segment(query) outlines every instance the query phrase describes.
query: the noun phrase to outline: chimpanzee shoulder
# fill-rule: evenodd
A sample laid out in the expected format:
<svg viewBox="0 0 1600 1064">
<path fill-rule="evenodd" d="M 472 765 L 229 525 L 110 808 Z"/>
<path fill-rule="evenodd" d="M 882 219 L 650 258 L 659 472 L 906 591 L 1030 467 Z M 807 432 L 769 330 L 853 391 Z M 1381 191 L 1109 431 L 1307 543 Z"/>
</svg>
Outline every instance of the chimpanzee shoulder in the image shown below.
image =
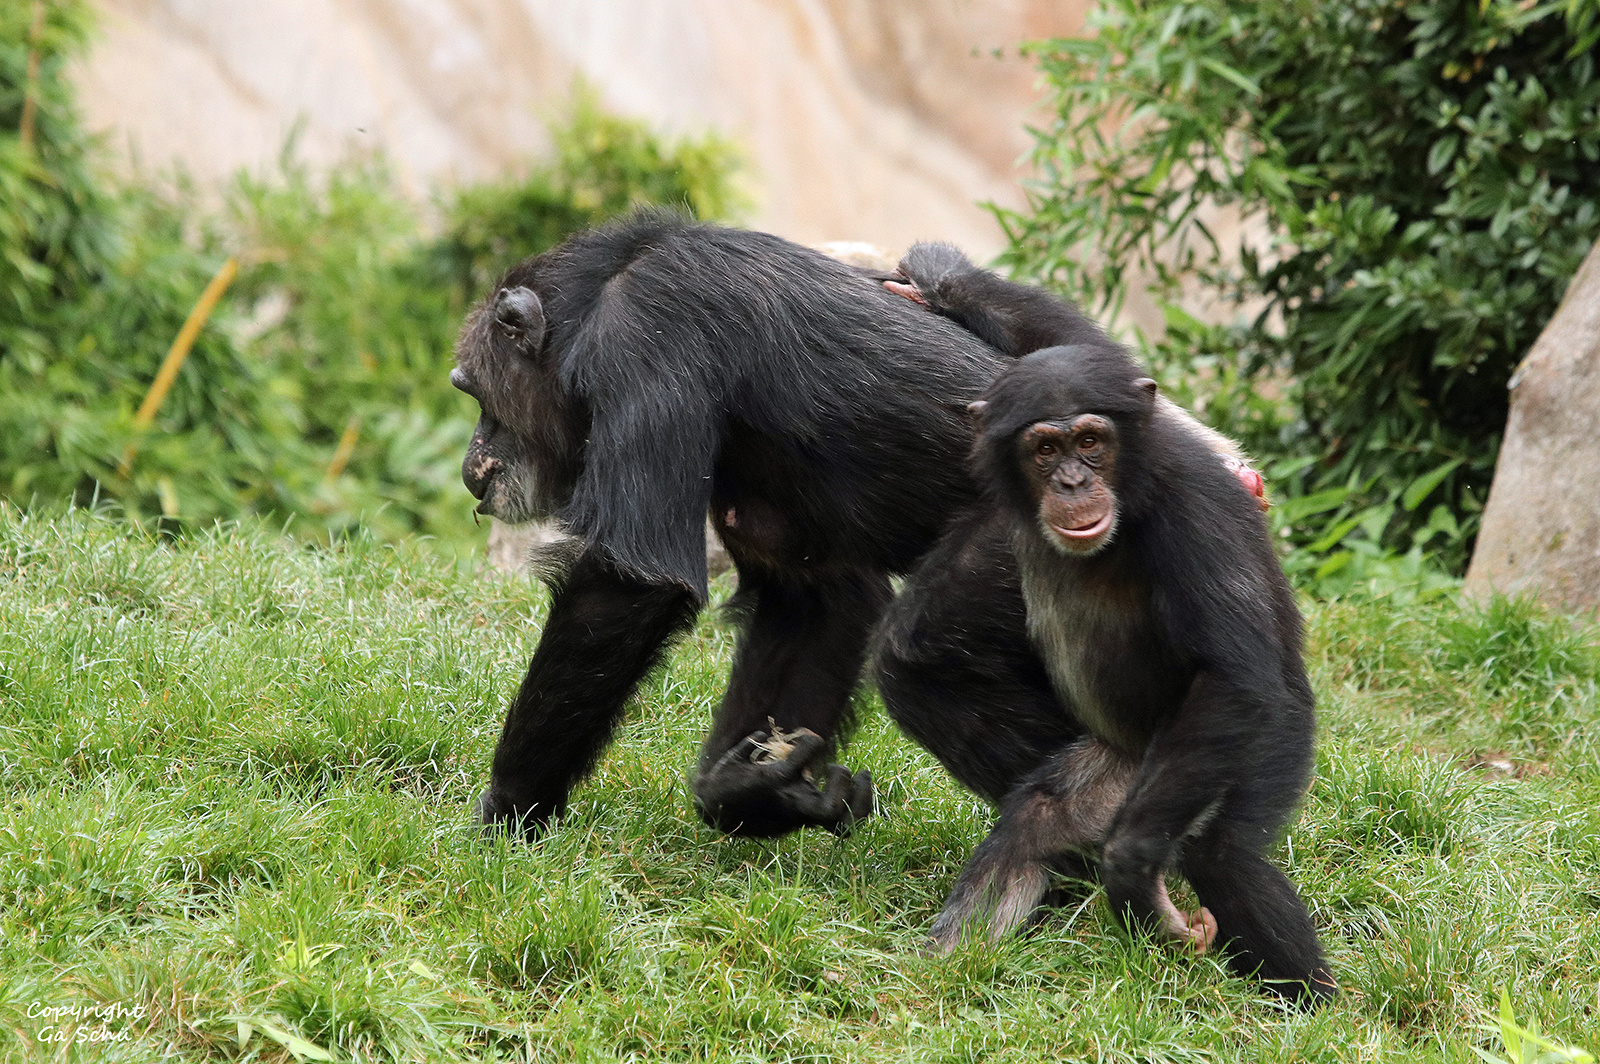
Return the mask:
<svg viewBox="0 0 1600 1064">
<path fill-rule="evenodd" d="M 1169 419 L 1154 419 L 1147 429 L 1136 493 L 1131 493 L 1125 531 L 1149 577 L 1158 611 L 1171 642 L 1207 667 L 1225 672 L 1274 674 L 1300 652 L 1300 615 L 1272 544 L 1267 524 L 1256 500 L 1188 425 Z"/>
</svg>

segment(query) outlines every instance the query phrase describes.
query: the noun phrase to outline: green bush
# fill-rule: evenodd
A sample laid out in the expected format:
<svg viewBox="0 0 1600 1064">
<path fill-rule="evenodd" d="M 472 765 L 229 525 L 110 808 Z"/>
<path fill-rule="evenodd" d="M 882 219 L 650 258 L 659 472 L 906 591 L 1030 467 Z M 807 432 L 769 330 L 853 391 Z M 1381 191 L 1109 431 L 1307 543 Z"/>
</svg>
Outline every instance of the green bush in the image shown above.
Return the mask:
<svg viewBox="0 0 1600 1064">
<path fill-rule="evenodd" d="M 243 476 L 238 463 L 223 454 L 228 432 L 258 436 L 290 414 L 260 387 L 260 369 L 213 330 L 202 335 L 164 410 L 163 426 L 186 424 L 181 437 L 152 439 L 134 480 L 121 483 L 114 470 L 132 431 L 132 411 L 202 287 L 223 261 L 214 237 L 189 225 L 182 210 L 138 187 L 119 187 L 105 178 L 93 144 L 79 127 L 64 63 L 85 42 L 87 6 L 69 2 L 46 5 L 38 46 L 37 110 L 32 144 L 25 144 L 20 130 L 32 45 L 32 4 L 9 4 L 0 13 L 0 180 L 0 493 L 19 499 L 86 499 L 104 482 L 135 507 L 155 500 L 164 489 L 170 500 L 174 458 L 193 511 L 203 515 L 237 507 L 229 498 Z M 203 423 L 188 424 L 197 410 L 208 411 Z"/>
<path fill-rule="evenodd" d="M 87 32 L 86 9 L 82 2 L 66 2 L 48 7 L 49 17 L 39 26 L 39 75 L 35 92 L 34 135 L 31 149 L 23 143 L 21 130 L 33 31 L 31 4 L 0 4 L 0 201 L 6 209 L 0 210 L 0 349 L 20 358 L 36 359 L 46 343 L 48 317 L 60 295 L 85 288 L 115 253 L 113 233 L 100 221 L 110 209 L 107 193 L 92 179 L 88 163 L 89 145 L 72 114 L 70 90 L 62 72 L 67 56 L 81 46 Z"/>
<path fill-rule="evenodd" d="M 640 124 L 602 112 L 591 92 L 579 88 L 569 123 L 551 129 L 556 148 L 553 164 L 520 182 L 471 186 L 459 191 L 445 203 L 446 231 L 433 247 L 433 259 L 471 300 L 528 253 L 555 245 L 566 235 L 645 205 L 669 205 L 697 218 L 726 219 L 737 216 L 747 204 L 734 179 L 739 159 L 729 144 L 715 136 L 667 145 Z"/>
<path fill-rule="evenodd" d="M 476 413 L 473 402 L 447 385 L 455 333 L 471 302 L 507 267 L 581 229 L 645 204 L 668 205 L 701 217 L 725 217 L 738 208 L 733 151 L 715 137 L 667 144 L 638 123 L 606 115 L 584 94 L 554 132 L 556 159 L 505 182 L 438 191 L 430 212 L 405 199 L 382 158 L 357 160 L 318 176 L 295 161 L 292 140 L 271 177 L 241 175 L 225 192 L 223 210 L 207 210 L 187 181 L 129 182 L 113 179 L 78 123 L 63 64 L 84 43 L 86 5 L 53 2 L 40 38 L 39 117 L 31 147 L 19 135 L 31 26 L 29 4 L 0 7 L 0 380 L 0 495 L 23 504 L 112 501 L 137 519 L 151 516 L 180 527 L 256 513 L 310 534 L 342 533 L 361 522 L 385 539 L 416 531 L 463 543 L 471 534 L 469 500 L 459 485 L 459 462 Z M 176 334 L 208 281 L 231 255 L 240 274 L 205 327 L 149 431 L 139 432 L 133 416 Z M 117 467 L 129 443 L 138 454 L 125 476 Z"/>
<path fill-rule="evenodd" d="M 1507 380 L 1551 314 L 1600 226 L 1600 9 L 1590 0 L 1535 3 L 1516 0 L 1155 0 L 1107 0 L 1097 15 L 1097 37 L 1031 45 L 1053 92 L 1054 121 L 1037 132 L 1038 173 L 1025 213 L 1000 212 L 1011 241 L 1004 262 L 1016 273 L 1057 285 L 1096 309 L 1115 308 L 1135 274 L 1150 278 L 1168 328 L 1146 353 L 1171 388 L 1268 459 L 1281 530 L 1299 548 L 1290 566 L 1330 589 L 1403 553 L 1413 570 L 1427 554 L 1459 573 L 1469 555 L 1507 413 Z M 1236 320 L 1209 327 L 1219 308 Z"/>
</svg>

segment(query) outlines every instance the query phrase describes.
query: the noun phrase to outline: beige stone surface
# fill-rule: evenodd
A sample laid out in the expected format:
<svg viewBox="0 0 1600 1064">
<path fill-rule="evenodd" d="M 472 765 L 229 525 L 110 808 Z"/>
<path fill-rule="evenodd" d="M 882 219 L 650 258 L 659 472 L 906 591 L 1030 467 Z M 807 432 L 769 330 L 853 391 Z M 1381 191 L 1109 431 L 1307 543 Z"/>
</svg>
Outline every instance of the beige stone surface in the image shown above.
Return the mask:
<svg viewBox="0 0 1600 1064">
<path fill-rule="evenodd" d="M 1555 313 L 1512 378 L 1510 413 L 1481 529 L 1465 583 L 1466 593 L 1482 599 L 1495 592 L 1534 596 L 1549 605 L 1574 612 L 1600 609 L 1600 511 L 1595 502 L 1600 485 L 1600 244 L 1589 252 Z"/>
<path fill-rule="evenodd" d="M 323 164 L 355 151 L 383 149 L 417 196 L 438 179 L 472 180 L 510 172 L 547 148 L 544 121 L 561 110 L 576 77 L 591 83 L 608 107 L 678 133 L 716 128 L 745 146 L 758 205 L 748 222 L 804 242 L 853 238 L 897 250 L 922 237 L 952 240 L 983 258 L 1000 248 L 999 230 L 977 201 L 1018 202 L 1017 162 L 1030 145 L 1024 126 L 1036 100 L 1035 72 L 1015 52 L 1018 41 L 1079 31 L 1087 0 L 378 0 L 101 0 L 101 34 L 78 76 L 89 121 L 148 169 L 178 161 L 204 181 L 223 179 L 239 167 L 268 168 L 297 124 L 301 156 Z"/>
</svg>

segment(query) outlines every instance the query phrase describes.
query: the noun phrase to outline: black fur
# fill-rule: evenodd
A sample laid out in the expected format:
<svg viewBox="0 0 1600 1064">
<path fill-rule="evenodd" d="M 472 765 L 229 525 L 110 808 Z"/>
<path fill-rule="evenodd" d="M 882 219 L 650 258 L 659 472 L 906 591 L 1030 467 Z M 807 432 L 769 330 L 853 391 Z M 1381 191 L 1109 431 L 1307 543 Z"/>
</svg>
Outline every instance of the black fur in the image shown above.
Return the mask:
<svg viewBox="0 0 1600 1064">
<path fill-rule="evenodd" d="M 725 830 L 768 836 L 810 824 L 841 830 L 871 809 L 871 779 L 826 763 L 843 727 L 870 631 L 889 600 L 888 575 L 907 571 L 976 492 L 963 460 L 972 439 L 964 411 L 1004 360 L 964 329 L 895 295 L 866 275 L 776 237 L 649 215 L 582 235 L 513 269 L 464 325 L 453 381 L 479 400 L 483 413 L 462 469 L 486 512 L 512 521 L 557 516 L 574 539 L 578 560 L 556 585 L 552 612 L 521 688 L 511 704 L 480 809 L 484 821 L 534 830 L 563 809 L 570 790 L 602 753 L 636 683 L 706 600 L 704 522 L 708 510 L 739 571 L 738 605 L 746 621 L 730 683 L 700 758 L 694 789 L 702 816 Z"/>
<path fill-rule="evenodd" d="M 1313 761 L 1314 707 L 1302 664 L 1300 618 L 1254 499 L 1222 464 L 1200 432 L 1156 406 L 1138 368 L 1120 348 L 1063 305 L 1041 306 L 1037 293 L 971 270 L 967 284 L 956 269 L 919 277 L 911 259 L 902 267 L 937 311 L 953 299 L 963 323 L 1002 345 L 1058 338 L 1071 346 L 1036 352 L 1005 371 L 987 392 L 974 462 L 988 498 L 951 528 L 911 577 L 885 619 L 875 667 L 889 712 L 962 782 L 1001 807 L 1000 820 L 968 864 L 934 928 L 935 945 L 948 949 L 975 922 L 997 935 L 1024 922 L 1045 895 L 1048 870 L 1079 852 L 1095 853 L 1110 903 L 1125 922 L 1184 940 L 1182 918 L 1167 899 L 1162 873 L 1177 870 L 1192 884 L 1236 970 L 1256 974 L 1284 995 L 1312 1005 L 1334 994 L 1334 983 L 1305 906 L 1284 874 L 1263 857 L 1296 813 Z M 1116 532 L 1097 553 L 1069 556 L 1046 538 L 1037 493 L 1021 470 L 1020 435 L 1036 423 L 1065 424 L 1084 412 L 1108 417 L 1115 429 Z"/>
</svg>

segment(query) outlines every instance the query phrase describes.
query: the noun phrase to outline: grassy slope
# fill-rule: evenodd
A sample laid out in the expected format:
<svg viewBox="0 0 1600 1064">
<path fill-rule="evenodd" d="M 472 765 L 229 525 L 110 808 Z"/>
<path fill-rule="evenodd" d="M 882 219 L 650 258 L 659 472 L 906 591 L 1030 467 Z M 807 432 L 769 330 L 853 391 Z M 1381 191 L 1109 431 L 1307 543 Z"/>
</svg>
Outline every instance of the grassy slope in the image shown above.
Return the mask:
<svg viewBox="0 0 1600 1064">
<path fill-rule="evenodd" d="M 844 842 L 815 832 L 769 844 L 719 839 L 692 816 L 682 780 L 728 664 L 732 632 L 711 614 L 658 678 L 561 828 L 535 846 L 481 841 L 466 821 L 503 709 L 537 634 L 544 597 L 522 582 L 456 577 L 424 553 L 359 543 L 321 551 L 250 529 L 214 534 L 174 550 L 83 515 L 46 521 L 0 507 L 0 1045 L 6 1059 L 287 1059 L 291 1033 L 347 1059 L 930 1060 L 1477 1060 L 1468 1046 L 1492 1044 L 1476 1025 L 1502 983 L 1520 1010 L 1564 1038 L 1600 1043 L 1600 661 L 1592 636 L 1514 608 L 1465 615 L 1453 607 L 1328 606 L 1311 614 L 1311 660 L 1325 721 L 1319 777 L 1284 855 L 1324 931 L 1347 996 L 1317 1017 L 1286 1015 L 1210 959 L 1181 958 L 1121 935 L 1096 894 L 1025 939 L 928 960 L 915 948 L 965 855 L 984 830 L 985 811 L 873 712 L 847 757 L 877 778 L 884 814 Z M 81 1024 L 77 1034 L 125 1041 L 53 1045 L 42 1008 L 115 1003 L 144 1013 Z"/>
</svg>

